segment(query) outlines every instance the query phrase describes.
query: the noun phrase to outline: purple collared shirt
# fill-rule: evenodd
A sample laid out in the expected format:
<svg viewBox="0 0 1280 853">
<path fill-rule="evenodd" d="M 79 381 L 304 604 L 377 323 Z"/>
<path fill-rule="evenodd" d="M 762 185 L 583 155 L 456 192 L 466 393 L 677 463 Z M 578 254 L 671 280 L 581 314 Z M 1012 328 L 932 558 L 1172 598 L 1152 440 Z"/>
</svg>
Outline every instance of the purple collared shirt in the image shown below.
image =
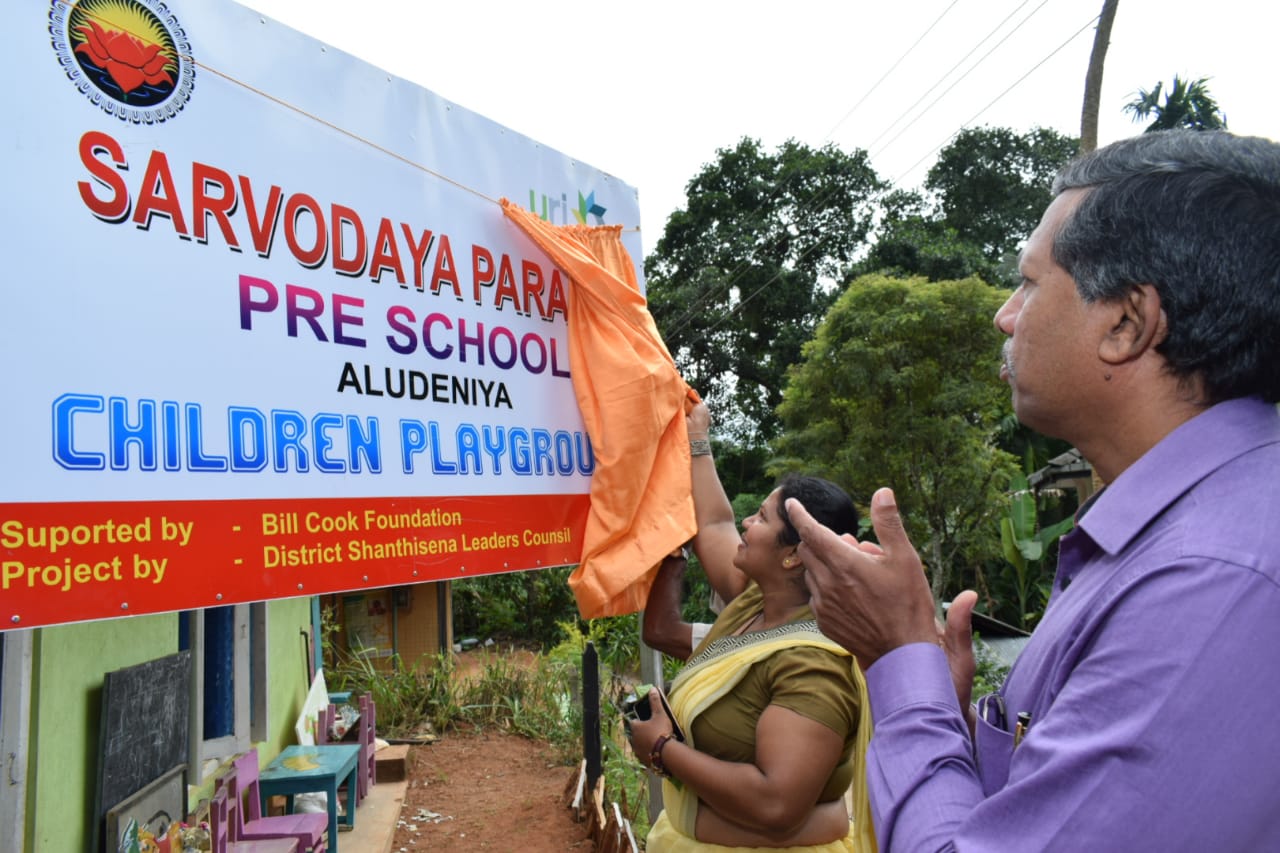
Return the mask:
<svg viewBox="0 0 1280 853">
<path fill-rule="evenodd" d="M 868 758 L 869 789 L 882 851 L 959 850 L 992 851 L 1235 851 L 1280 850 L 1280 420 L 1275 407 L 1253 398 L 1221 403 L 1180 426 L 1121 475 L 1095 499 L 1072 533 L 1063 538 L 1051 603 L 1002 688 L 1005 719 L 1001 725 L 994 701 L 986 703 L 988 720 L 978 722 L 976 755 L 958 707 L 943 652 L 929 643 L 904 646 L 881 658 L 866 673 L 876 727 Z M 1015 750 L 1011 733 L 1019 711 L 1030 714 L 1029 731 Z"/>
</svg>

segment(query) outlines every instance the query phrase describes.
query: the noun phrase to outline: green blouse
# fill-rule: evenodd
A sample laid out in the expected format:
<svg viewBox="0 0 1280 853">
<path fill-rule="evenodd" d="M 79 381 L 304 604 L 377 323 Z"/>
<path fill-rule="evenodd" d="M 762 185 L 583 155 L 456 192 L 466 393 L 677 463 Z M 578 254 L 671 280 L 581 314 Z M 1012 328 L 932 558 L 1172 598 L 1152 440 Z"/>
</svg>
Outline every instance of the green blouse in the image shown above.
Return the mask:
<svg viewBox="0 0 1280 853">
<path fill-rule="evenodd" d="M 755 758 L 756 725 L 765 708 L 775 704 L 823 724 L 840 735 L 844 742 L 839 762 L 821 791 L 820 803 L 840 798 L 851 786 L 854 772 L 853 751 L 859 715 L 858 697 L 852 672 L 852 658 L 816 648 L 801 646 L 780 651 L 752 665 L 738 684 L 698 716 L 692 726 L 692 739 L 699 750 L 726 761 L 753 762 Z M 755 618 L 762 608 L 762 593 L 754 582 L 722 611 L 694 658 L 709 655 L 788 629 L 786 625 L 765 631 L 733 636 L 735 630 Z M 807 606 L 787 624 L 814 620 L 812 612 Z"/>
</svg>

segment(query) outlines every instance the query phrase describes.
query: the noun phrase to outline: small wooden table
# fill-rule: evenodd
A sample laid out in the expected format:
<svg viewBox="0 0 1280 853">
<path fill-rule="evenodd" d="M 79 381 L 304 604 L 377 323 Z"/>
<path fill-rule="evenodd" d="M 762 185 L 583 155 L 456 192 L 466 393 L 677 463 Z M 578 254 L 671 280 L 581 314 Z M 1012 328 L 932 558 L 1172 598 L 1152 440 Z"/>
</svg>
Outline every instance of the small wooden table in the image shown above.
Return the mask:
<svg viewBox="0 0 1280 853">
<path fill-rule="evenodd" d="M 267 801 L 270 796 L 283 795 L 287 797 L 287 808 L 291 813 L 295 793 L 324 792 L 327 798 L 328 820 L 328 849 L 334 853 L 338 851 L 338 836 L 337 817 L 339 787 L 345 783 L 348 799 L 344 823 L 353 827 L 358 799 L 357 771 L 359 763 L 360 745 L 329 744 L 310 746 L 293 745 L 286 748 L 260 772 L 259 787 L 265 813 Z"/>
</svg>

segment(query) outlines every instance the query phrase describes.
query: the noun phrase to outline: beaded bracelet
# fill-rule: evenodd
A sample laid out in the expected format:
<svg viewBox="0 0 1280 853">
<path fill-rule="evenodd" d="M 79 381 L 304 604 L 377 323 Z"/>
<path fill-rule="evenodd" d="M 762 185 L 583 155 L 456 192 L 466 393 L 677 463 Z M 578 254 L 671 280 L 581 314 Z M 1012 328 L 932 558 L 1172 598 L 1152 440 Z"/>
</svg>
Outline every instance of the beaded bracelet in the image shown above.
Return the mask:
<svg viewBox="0 0 1280 853">
<path fill-rule="evenodd" d="M 671 774 L 666 768 L 662 759 L 662 751 L 668 742 L 674 739 L 672 734 L 663 734 L 656 739 L 650 752 L 650 767 L 655 774 L 663 778 L 671 778 Z"/>
<path fill-rule="evenodd" d="M 690 449 L 692 457 L 711 455 L 712 449 L 709 439 L 692 439 L 690 442 Z"/>
</svg>

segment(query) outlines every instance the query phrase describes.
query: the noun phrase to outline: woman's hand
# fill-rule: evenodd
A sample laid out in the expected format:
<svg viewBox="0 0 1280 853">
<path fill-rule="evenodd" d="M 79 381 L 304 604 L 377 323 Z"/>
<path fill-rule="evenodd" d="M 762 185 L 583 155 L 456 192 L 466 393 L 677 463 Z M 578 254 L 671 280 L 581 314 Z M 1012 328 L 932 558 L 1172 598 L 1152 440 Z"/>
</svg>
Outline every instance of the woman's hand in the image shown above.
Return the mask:
<svg viewBox="0 0 1280 853">
<path fill-rule="evenodd" d="M 626 726 L 634 754 L 646 767 L 650 766 L 650 757 L 654 744 L 664 735 L 669 736 L 673 734 L 672 722 L 666 712 L 660 699 L 661 693 L 660 689 L 654 685 L 649 691 L 646 698 L 649 702 L 650 716 L 648 720 L 628 719 Z"/>
<path fill-rule="evenodd" d="M 706 404 L 699 402 L 686 416 L 687 429 L 691 437 L 704 438 L 708 437 L 711 420 L 710 412 Z"/>
<path fill-rule="evenodd" d="M 741 540 L 733 508 L 720 480 L 711 454 L 691 456 L 691 484 L 696 526 L 696 533 L 691 543 L 711 587 L 724 603 L 730 602 L 746 588 L 749 578 L 733 563 Z M 690 441 L 707 441 L 711 417 L 705 404 L 699 402 L 686 417 Z"/>
</svg>

